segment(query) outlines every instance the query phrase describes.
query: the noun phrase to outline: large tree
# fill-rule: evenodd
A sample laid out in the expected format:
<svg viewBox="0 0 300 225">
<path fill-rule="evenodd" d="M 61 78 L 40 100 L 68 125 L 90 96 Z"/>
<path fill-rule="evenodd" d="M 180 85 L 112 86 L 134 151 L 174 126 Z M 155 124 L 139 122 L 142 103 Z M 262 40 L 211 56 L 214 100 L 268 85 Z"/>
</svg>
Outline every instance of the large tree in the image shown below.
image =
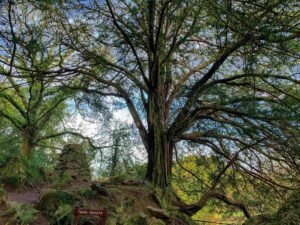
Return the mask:
<svg viewBox="0 0 300 225">
<path fill-rule="evenodd" d="M 82 60 L 80 72 L 83 74 L 81 88 L 87 92 L 111 97 L 125 104 L 130 112 L 144 144 L 148 157 L 146 178 L 161 188 L 170 187 L 173 160 L 174 146 L 182 141 L 191 141 L 203 146 L 203 150 L 217 154 L 226 162 L 237 167 L 240 172 L 249 174 L 270 184 L 281 185 L 264 173 L 265 169 L 260 162 L 261 158 L 271 158 L 281 166 L 281 161 L 299 175 L 299 158 L 295 156 L 290 146 L 283 147 L 287 140 L 297 144 L 295 132 L 299 124 L 298 105 L 299 78 L 295 69 L 299 59 L 297 39 L 299 41 L 299 7 L 296 1 L 232 1 L 178 0 L 174 1 L 162 0 L 139 1 L 141 0 L 97 1 L 90 1 L 70 3 L 65 11 L 59 11 L 63 19 L 57 25 L 61 30 L 65 46 L 77 51 Z"/>
<path fill-rule="evenodd" d="M 31 155 L 33 149 L 41 144 L 63 129 L 61 123 L 64 117 L 66 108 L 66 100 L 71 94 L 61 88 L 58 81 L 54 79 L 51 75 L 60 73 L 61 67 L 65 62 L 70 52 L 61 50 L 61 47 L 49 32 L 49 25 L 46 19 L 42 17 L 41 12 L 26 2 L 21 2 L 5 1 L 1 3 L 0 32 L 0 112 L 1 119 L 5 120 L 13 126 L 21 141 L 20 154 L 27 157 Z"/>
</svg>

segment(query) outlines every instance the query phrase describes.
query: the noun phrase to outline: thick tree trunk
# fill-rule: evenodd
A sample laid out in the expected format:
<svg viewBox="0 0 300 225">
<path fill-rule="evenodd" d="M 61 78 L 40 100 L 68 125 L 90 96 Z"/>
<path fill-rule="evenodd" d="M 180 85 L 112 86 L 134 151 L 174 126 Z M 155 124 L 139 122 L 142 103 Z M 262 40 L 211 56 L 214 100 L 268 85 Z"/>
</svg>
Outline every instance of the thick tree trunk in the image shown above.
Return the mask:
<svg viewBox="0 0 300 225">
<path fill-rule="evenodd" d="M 154 129 L 152 140 L 150 146 L 150 154 L 148 154 L 148 158 L 147 173 L 146 178 L 152 182 L 155 186 L 163 189 L 168 187 L 171 185 L 172 165 L 172 156 L 173 147 L 171 143 L 168 139 L 165 133 L 161 129 L 156 130 Z"/>
<path fill-rule="evenodd" d="M 157 140 L 161 143 L 160 144 L 156 146 L 156 148 L 154 152 L 154 160 L 152 176 L 152 182 L 153 182 L 155 186 L 162 188 L 167 188 L 171 186 L 171 182 L 172 170 L 171 172 L 172 166 L 172 148 L 171 146 L 163 135 Z"/>
<path fill-rule="evenodd" d="M 23 141 L 21 148 L 20 155 L 22 156 L 29 157 L 32 151 L 33 146 L 31 145 L 29 141 Z"/>
<path fill-rule="evenodd" d="M 33 147 L 33 146 L 30 140 L 26 139 L 24 140 L 23 138 L 23 142 L 21 148 L 21 153 L 20 151 L 21 156 L 29 157 L 32 151 Z"/>
<path fill-rule="evenodd" d="M 149 180 L 157 187 L 164 189 L 171 185 L 172 154 L 173 146 L 171 141 L 168 136 L 166 125 L 165 106 L 165 101 L 162 88 L 155 88 L 149 96 L 148 103 L 149 103 L 148 110 L 148 131 L 149 129 L 148 138 L 149 144 L 148 155 L 147 178 Z M 161 87 L 160 84 L 156 86 Z"/>
<path fill-rule="evenodd" d="M 21 149 L 20 150 L 20 155 L 26 157 L 30 157 L 31 154 L 34 147 L 34 139 L 32 133 L 27 130 L 29 129 L 24 129 L 22 137 Z"/>
</svg>

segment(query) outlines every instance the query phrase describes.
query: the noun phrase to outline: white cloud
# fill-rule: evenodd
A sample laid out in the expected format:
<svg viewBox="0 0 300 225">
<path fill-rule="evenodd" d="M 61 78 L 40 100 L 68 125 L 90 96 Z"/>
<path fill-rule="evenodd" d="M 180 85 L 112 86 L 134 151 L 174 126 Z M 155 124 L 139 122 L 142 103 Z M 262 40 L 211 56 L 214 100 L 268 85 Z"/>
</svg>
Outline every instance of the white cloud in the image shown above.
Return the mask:
<svg viewBox="0 0 300 225">
<path fill-rule="evenodd" d="M 114 118 L 121 121 L 129 123 L 133 123 L 133 120 L 130 114 L 130 113 L 127 108 L 123 108 L 125 109 L 118 110 L 114 112 Z"/>
</svg>

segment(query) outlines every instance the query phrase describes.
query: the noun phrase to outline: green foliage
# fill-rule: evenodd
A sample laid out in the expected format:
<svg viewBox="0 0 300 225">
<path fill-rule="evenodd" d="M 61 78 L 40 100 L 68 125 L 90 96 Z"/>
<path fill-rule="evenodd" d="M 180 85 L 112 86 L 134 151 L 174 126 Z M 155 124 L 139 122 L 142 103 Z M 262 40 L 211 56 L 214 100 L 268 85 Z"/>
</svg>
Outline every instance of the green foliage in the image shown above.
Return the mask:
<svg viewBox="0 0 300 225">
<path fill-rule="evenodd" d="M 113 177 L 121 175 L 126 174 L 130 177 L 134 178 L 138 176 L 144 176 L 140 173 L 144 173 L 135 165 L 139 162 L 133 151 L 134 147 L 134 140 L 135 138 L 132 133 L 132 130 L 129 124 L 123 122 L 117 121 L 111 121 L 110 126 L 112 126 L 111 143 L 112 147 L 108 148 L 104 151 L 102 151 L 102 158 L 101 165 L 98 170 L 97 173 L 98 176 L 107 177 Z"/>
<path fill-rule="evenodd" d="M 63 205 L 59 205 L 54 214 L 50 223 L 52 225 L 58 225 L 71 224 L 73 220 L 73 206 L 68 204 L 61 204 Z"/>
<path fill-rule="evenodd" d="M 133 216 L 129 218 L 126 222 L 126 224 L 131 225 L 143 225 L 147 224 L 147 220 L 146 217 L 138 216 Z"/>
<path fill-rule="evenodd" d="M 161 220 L 152 217 L 150 218 L 143 214 L 128 214 L 120 216 L 121 215 L 112 214 L 108 219 L 107 225 L 165 225 L 165 223 Z"/>
<path fill-rule="evenodd" d="M 200 155 L 190 155 L 190 156 L 179 158 L 173 168 L 173 175 L 172 185 L 177 195 L 184 201 L 189 204 L 195 203 L 204 195 L 209 191 L 208 183 L 209 184 L 214 181 L 224 165 L 224 161 L 220 158 L 216 156 Z M 206 206 L 193 216 L 193 219 L 198 220 L 205 220 L 219 222 L 230 220 L 244 219 L 244 215 L 236 209 L 229 206 L 217 200 L 211 199 Z M 233 184 L 235 179 L 226 178 L 226 175 L 232 173 L 229 168 L 218 187 L 229 196 L 233 198 L 239 198 L 239 196 L 234 196 L 235 192 L 235 185 Z M 195 176 L 190 173 L 192 171 Z"/>
<path fill-rule="evenodd" d="M 11 8 L 3 7 L 1 13 L 6 18 L 11 16 L 15 18 L 14 25 L 14 32 L 8 32 L 6 38 L 1 37 L 1 42 L 11 39 L 17 47 L 13 54 L 13 64 L 20 69 L 8 71 L 8 67 L 0 63 L 1 78 L 0 91 L 0 111 L 1 121 L 4 120 L 8 125 L 14 129 L 14 136 L 18 137 L 18 144 L 21 149 L 21 154 L 29 156 L 33 150 L 41 150 L 40 146 L 45 146 L 43 150 L 48 147 L 50 143 L 48 140 L 52 138 L 58 138 L 55 134 L 61 131 L 61 123 L 66 113 L 66 106 L 65 102 L 71 92 L 67 91 L 55 84 L 53 78 L 49 77 L 42 77 L 42 73 L 49 73 L 63 63 L 69 53 L 61 52 L 61 49 L 56 46 L 57 42 L 56 38 L 44 38 L 45 30 L 49 25 L 47 21 L 41 19 L 41 11 L 33 4 L 21 4 L 16 2 L 11 4 Z M 7 43 L 7 48 L 6 54 L 0 54 L 1 62 L 7 61 L 10 53 L 9 47 L 11 43 Z M 28 23 L 26 18 L 39 18 Z M 2 31 L 7 29 L 1 26 Z M 41 1 L 36 5 L 42 5 Z M 1 144 L 1 132 L 0 134 L 0 146 Z M 55 1 L 49 0 L 49 3 Z"/>
<path fill-rule="evenodd" d="M 34 185 L 40 182 L 45 181 L 46 177 L 46 165 L 47 167 L 46 159 L 38 153 L 37 154 L 33 154 L 31 158 L 23 157 L 13 158 L 10 163 L 6 165 L 2 168 L 0 168 L 0 180 L 4 183 L 17 187 L 29 185 L 33 186 Z"/>
<path fill-rule="evenodd" d="M 19 203 L 11 203 L 9 208 L 3 212 L 2 212 L 1 216 L 9 217 L 11 222 L 12 221 L 14 220 L 20 225 L 30 225 L 34 221 L 36 217 L 38 212 L 31 204 Z"/>
<path fill-rule="evenodd" d="M 10 124 L 7 120 L 1 118 L 0 123 L 0 168 L 4 166 L 8 163 L 9 163 L 10 159 L 15 157 L 18 156 L 20 143 L 20 138 L 17 131 L 15 127 Z"/>
<path fill-rule="evenodd" d="M 72 177 L 68 174 L 64 173 L 62 175 L 58 176 L 55 177 L 52 183 L 53 185 L 53 187 L 57 188 L 55 189 L 60 189 L 67 185 L 68 184 L 72 181 Z"/>
<path fill-rule="evenodd" d="M 90 189 L 92 188 L 80 188 L 78 191 L 78 195 L 79 195 L 86 198 L 95 198 L 93 197 L 97 196 L 97 191 L 95 190 Z"/>
<path fill-rule="evenodd" d="M 51 225 L 60 225 L 67 224 L 72 222 L 72 211 L 79 202 L 79 199 L 75 194 L 58 190 L 53 189 L 49 189 L 42 193 L 41 196 L 38 206 L 38 209 L 42 211 L 49 219 L 51 221 Z"/>
</svg>

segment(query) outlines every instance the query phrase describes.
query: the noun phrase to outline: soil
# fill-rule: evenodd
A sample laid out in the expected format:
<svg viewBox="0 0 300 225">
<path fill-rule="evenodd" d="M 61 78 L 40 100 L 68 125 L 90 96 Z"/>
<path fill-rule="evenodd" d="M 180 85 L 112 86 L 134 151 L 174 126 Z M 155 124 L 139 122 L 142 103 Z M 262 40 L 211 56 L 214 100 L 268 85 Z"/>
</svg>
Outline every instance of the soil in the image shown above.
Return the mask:
<svg viewBox="0 0 300 225">
<path fill-rule="evenodd" d="M 46 216 L 45 218 L 41 213 L 39 213 L 36 218 L 35 223 L 34 221 L 34 225 L 48 225 L 49 224 L 47 218 L 46 220 Z"/>
<path fill-rule="evenodd" d="M 8 199 L 8 201 L 13 202 L 26 203 L 30 204 L 34 204 L 38 203 L 39 197 L 40 192 L 41 188 L 34 188 L 30 189 L 28 188 L 25 190 L 7 190 L 6 192 Z"/>
</svg>

